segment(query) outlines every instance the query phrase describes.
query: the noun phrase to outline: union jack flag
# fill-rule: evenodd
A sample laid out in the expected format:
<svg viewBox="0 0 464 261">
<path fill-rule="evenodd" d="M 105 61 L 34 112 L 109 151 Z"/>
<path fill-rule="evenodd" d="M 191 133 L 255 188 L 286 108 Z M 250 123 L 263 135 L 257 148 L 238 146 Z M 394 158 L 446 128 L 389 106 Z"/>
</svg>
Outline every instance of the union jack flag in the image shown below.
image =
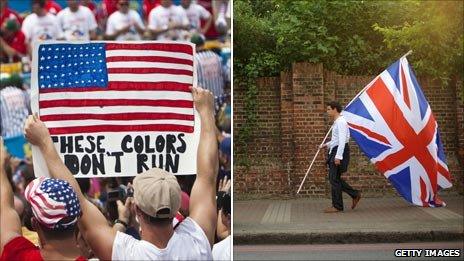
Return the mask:
<svg viewBox="0 0 464 261">
<path fill-rule="evenodd" d="M 438 190 L 452 186 L 450 174 L 447 165 L 437 123 L 429 105 L 406 58 L 402 58 L 391 65 L 371 82 L 365 88 L 346 108 L 343 114 L 349 125 L 351 135 L 365 154 L 375 166 L 391 183 L 406 200 L 416 205 L 427 207 L 432 207 L 444 205 L 437 195 Z"/>
</svg>

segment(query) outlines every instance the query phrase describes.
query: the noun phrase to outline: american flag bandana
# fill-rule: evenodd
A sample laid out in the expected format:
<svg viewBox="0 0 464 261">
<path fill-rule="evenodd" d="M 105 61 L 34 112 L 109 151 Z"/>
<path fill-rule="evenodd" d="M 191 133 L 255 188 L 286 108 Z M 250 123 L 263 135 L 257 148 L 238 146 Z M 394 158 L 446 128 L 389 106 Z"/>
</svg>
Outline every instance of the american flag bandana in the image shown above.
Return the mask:
<svg viewBox="0 0 464 261">
<path fill-rule="evenodd" d="M 68 182 L 63 180 L 53 179 L 44 177 L 40 177 L 29 183 L 25 190 L 25 198 L 31 205 L 34 216 L 41 224 L 50 229 L 58 230 L 59 229 L 65 229 L 75 224 L 78 218 L 81 214 L 81 210 L 78 198 L 74 190 Z M 61 222 L 63 218 L 67 218 L 66 222 Z"/>
</svg>

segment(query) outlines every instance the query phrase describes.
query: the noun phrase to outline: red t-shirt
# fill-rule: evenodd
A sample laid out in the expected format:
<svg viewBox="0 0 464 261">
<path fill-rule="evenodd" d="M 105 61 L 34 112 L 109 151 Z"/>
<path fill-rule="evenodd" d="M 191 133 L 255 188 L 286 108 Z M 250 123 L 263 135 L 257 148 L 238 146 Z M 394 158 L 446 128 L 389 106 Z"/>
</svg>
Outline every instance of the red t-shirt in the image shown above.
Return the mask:
<svg viewBox="0 0 464 261">
<path fill-rule="evenodd" d="M 7 7 L 5 7 L 0 10 L 0 25 L 1 27 L 6 19 L 11 19 L 16 18 L 21 26 L 23 20 L 21 16 L 18 13 L 11 9 Z"/>
<path fill-rule="evenodd" d="M 6 245 L 5 245 L 1 256 L 0 257 L 0 261 L 14 261 L 19 260 L 38 261 L 42 261 L 43 259 L 40 252 L 39 248 L 31 242 L 21 235 L 9 241 Z M 86 261 L 87 259 L 81 256 L 80 256 L 75 259 L 77 261 Z"/>
<path fill-rule="evenodd" d="M 219 33 L 216 30 L 216 28 L 214 22 L 216 21 L 213 21 L 209 29 L 205 34 L 205 37 L 209 39 L 215 39 L 219 37 Z M 212 1 L 210 0 L 198 0 L 197 3 L 198 4 L 202 6 L 213 15 L 213 8 Z M 206 23 L 208 21 L 202 20 L 201 21 L 201 26 L 203 27 Z"/>
<path fill-rule="evenodd" d="M 14 36 L 7 38 L 3 38 L 7 44 L 18 52 L 24 55 L 27 53 L 27 49 L 25 36 L 21 30 L 18 30 Z M 20 60 L 18 56 L 14 57 L 14 62 L 16 62 Z M 6 54 L 2 54 L 3 56 L 1 57 L 6 57 Z M 7 62 L 9 61 L 5 61 L 3 62 Z"/>
</svg>

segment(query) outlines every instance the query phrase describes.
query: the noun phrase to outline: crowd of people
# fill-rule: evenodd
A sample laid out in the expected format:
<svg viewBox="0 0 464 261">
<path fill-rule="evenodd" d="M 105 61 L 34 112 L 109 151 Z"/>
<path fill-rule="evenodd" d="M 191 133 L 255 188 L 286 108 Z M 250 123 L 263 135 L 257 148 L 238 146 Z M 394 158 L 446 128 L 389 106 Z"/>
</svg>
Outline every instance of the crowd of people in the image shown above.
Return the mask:
<svg viewBox="0 0 464 261">
<path fill-rule="evenodd" d="M 231 126 L 229 29 L 230 25 L 230 1 L 186 0 L 143 0 L 141 11 L 132 9 L 135 0 L 103 0 L 95 2 L 91 0 L 68 0 L 66 9 L 51 0 L 32 0 L 31 13 L 25 16 L 9 8 L 7 0 L 0 0 L 0 60 L 3 70 L 10 64 L 18 63 L 23 73 L 0 72 L 0 96 L 1 106 L 0 131 L 2 138 L 0 142 L 1 213 L 0 260 L 28 260 L 69 259 L 84 260 L 109 259 L 124 260 L 145 259 L 230 260 L 231 198 L 230 194 L 231 166 Z M 37 116 L 31 116 L 30 97 L 27 74 L 33 44 L 45 40 L 81 41 L 106 40 L 126 41 L 137 40 L 162 40 L 189 41 L 196 44 L 197 84 L 205 89 L 193 88 L 192 95 L 202 123 L 197 175 L 175 176 L 155 168 L 134 177 L 106 178 L 75 178 L 62 162 L 54 149 L 47 129 Z M 44 173 L 34 173 L 29 144 L 37 145 L 45 157 L 51 178 L 38 178 Z M 27 144 L 15 143 L 16 138 L 26 138 Z"/>
</svg>

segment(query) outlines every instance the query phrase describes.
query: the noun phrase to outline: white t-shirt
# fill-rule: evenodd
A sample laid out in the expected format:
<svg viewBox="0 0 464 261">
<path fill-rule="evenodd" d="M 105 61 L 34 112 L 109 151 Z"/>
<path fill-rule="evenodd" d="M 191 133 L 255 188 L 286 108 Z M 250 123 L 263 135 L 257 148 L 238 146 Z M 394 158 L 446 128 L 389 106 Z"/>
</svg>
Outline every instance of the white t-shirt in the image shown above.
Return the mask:
<svg viewBox="0 0 464 261">
<path fill-rule="evenodd" d="M 186 13 L 182 7 L 178 6 L 172 5 L 168 8 L 159 5 L 150 12 L 148 20 L 148 28 L 152 30 L 167 29 L 170 23 L 180 24 L 186 26 L 190 23 Z M 176 40 L 182 37 L 184 30 L 172 30 L 158 35 L 157 40 Z"/>
<path fill-rule="evenodd" d="M 58 23 L 57 18 L 53 14 L 49 13 L 42 17 L 37 16 L 34 12 L 25 18 L 22 25 L 22 31 L 24 34 L 28 43 L 32 43 L 38 41 L 50 40 L 54 40 L 61 37 L 62 33 Z"/>
<path fill-rule="evenodd" d="M 342 160 L 343 158 L 343 154 L 345 146 L 345 144 L 349 141 L 350 135 L 350 133 L 348 125 L 346 119 L 342 116 L 341 116 L 337 118 L 333 124 L 333 126 L 331 140 L 325 144 L 330 148 L 329 154 L 330 152 L 331 154 L 333 147 L 338 146 L 335 158 L 338 159 Z"/>
<path fill-rule="evenodd" d="M 117 11 L 110 15 L 107 21 L 106 34 L 109 35 L 113 35 L 116 31 L 124 28 L 129 25 L 131 25 L 130 29 L 127 33 L 117 36 L 115 40 L 140 40 L 141 38 L 140 34 L 136 31 L 135 24 L 138 24 L 141 28 L 145 29 L 145 27 L 140 16 L 137 12 L 133 10 L 129 10 L 127 14 L 123 14 L 121 11 Z"/>
<path fill-rule="evenodd" d="M 223 240 L 215 244 L 212 251 L 213 259 L 215 261 L 222 260 L 220 261 L 227 260 L 231 260 L 231 239 L 230 235 Z"/>
<path fill-rule="evenodd" d="M 206 10 L 203 6 L 193 3 L 191 3 L 189 7 L 186 9 L 184 9 L 188 17 L 191 28 L 192 29 L 197 30 L 195 31 L 200 32 L 201 28 L 201 19 L 204 20 L 209 19 L 211 15 L 209 11 Z"/>
<path fill-rule="evenodd" d="M 76 12 L 72 12 L 69 7 L 64 9 L 58 13 L 57 18 L 62 31 L 66 40 L 79 40 L 86 41 L 90 40 L 89 32 L 97 28 L 97 24 L 94 16 L 91 10 L 84 6 L 80 6 Z"/>
<path fill-rule="evenodd" d="M 113 245 L 112 254 L 112 260 L 213 260 L 210 244 L 204 232 L 198 224 L 192 219 L 188 217 L 174 230 L 174 234 L 169 241 L 166 248 L 160 249 L 147 241 L 142 240 L 138 240 L 127 234 L 119 232 L 117 232 Z"/>
</svg>

